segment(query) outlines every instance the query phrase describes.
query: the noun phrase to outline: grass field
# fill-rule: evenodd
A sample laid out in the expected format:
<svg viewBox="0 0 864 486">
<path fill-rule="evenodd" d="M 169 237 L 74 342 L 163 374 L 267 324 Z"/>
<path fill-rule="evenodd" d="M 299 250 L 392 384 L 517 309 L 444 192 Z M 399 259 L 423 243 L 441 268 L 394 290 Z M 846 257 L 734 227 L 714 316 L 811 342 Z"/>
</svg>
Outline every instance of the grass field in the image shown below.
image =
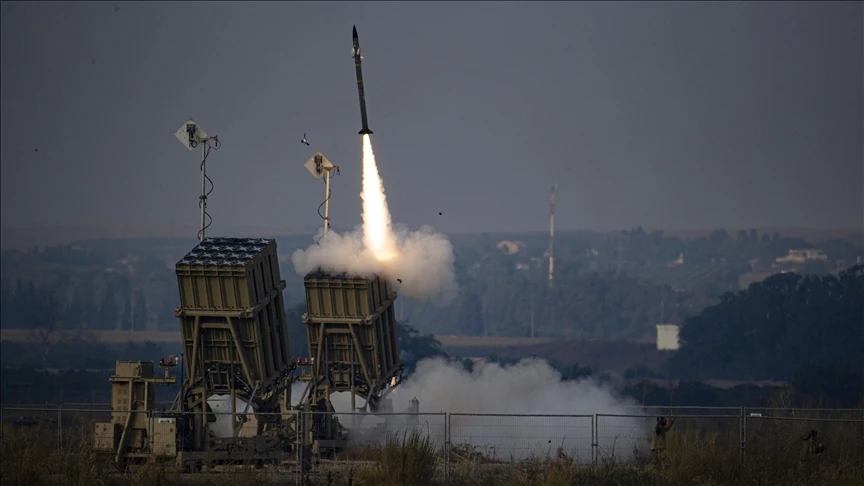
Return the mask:
<svg viewBox="0 0 864 486">
<path fill-rule="evenodd" d="M 177 475 L 171 463 L 145 465 L 122 473 L 114 467 L 111 456 L 94 451 L 92 445 L 92 423 L 81 423 L 76 427 L 65 428 L 61 440 L 54 425 L 19 428 L 4 425 L 0 450 L 0 475 L 3 485 L 178 485 L 182 484 L 239 485 L 279 484 L 409 486 L 451 485 L 455 486 L 604 485 L 682 485 L 705 486 L 742 484 L 802 486 L 807 485 L 864 485 L 864 427 L 859 418 L 857 424 L 806 420 L 757 420 L 749 426 L 745 443 L 740 442 L 738 426 L 719 427 L 706 420 L 683 421 L 670 432 L 667 454 L 662 462 L 654 463 L 645 446 L 636 446 L 627 458 L 598 452 L 596 459 L 582 462 L 562 448 L 550 446 L 548 453 L 521 460 L 506 457 L 494 460 L 469 443 L 457 443 L 441 446 L 420 433 L 391 434 L 386 440 L 376 444 L 359 444 L 333 460 L 314 460 L 312 473 L 301 483 L 291 455 L 287 454 L 284 463 L 257 468 L 235 468 L 233 472 Z M 823 454 L 810 457 L 802 448 L 801 432 L 817 427 L 825 447 Z"/>
</svg>

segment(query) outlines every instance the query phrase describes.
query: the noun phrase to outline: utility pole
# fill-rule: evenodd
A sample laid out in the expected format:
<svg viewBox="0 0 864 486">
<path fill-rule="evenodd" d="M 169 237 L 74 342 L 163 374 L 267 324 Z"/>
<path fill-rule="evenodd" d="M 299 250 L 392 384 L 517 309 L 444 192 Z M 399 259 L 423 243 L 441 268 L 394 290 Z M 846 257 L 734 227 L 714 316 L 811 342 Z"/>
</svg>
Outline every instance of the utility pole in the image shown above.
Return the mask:
<svg viewBox="0 0 864 486">
<path fill-rule="evenodd" d="M 555 327 L 555 314 L 556 302 L 553 291 L 554 279 L 554 233 L 555 229 L 554 222 L 554 212 L 558 187 L 558 182 L 549 187 L 551 193 L 550 200 L 549 240 L 549 257 L 548 280 L 548 305 L 551 315 L 549 325 L 550 329 Z"/>
<path fill-rule="evenodd" d="M 550 210 L 549 233 L 550 237 L 549 248 L 548 284 L 550 289 L 553 287 L 554 273 L 554 212 L 556 201 L 556 196 L 558 188 L 558 184 L 556 183 L 549 187 L 551 193 L 550 202 Z"/>
<path fill-rule="evenodd" d="M 535 338 L 535 290 L 532 285 L 531 297 L 530 318 L 530 336 L 532 339 Z"/>
</svg>

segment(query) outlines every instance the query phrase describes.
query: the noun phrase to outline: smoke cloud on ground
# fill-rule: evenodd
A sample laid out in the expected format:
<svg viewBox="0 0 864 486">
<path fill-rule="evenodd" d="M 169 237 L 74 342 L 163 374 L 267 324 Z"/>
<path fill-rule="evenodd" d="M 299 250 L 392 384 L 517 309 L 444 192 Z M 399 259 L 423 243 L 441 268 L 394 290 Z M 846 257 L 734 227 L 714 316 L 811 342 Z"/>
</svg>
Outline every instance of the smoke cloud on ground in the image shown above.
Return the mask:
<svg viewBox="0 0 864 486">
<path fill-rule="evenodd" d="M 445 412 L 450 413 L 450 440 L 453 445 L 469 445 L 488 456 L 522 459 L 533 456 L 555 455 L 559 449 L 581 461 L 588 461 L 592 459 L 593 414 L 636 415 L 637 410 L 627 407 L 636 403 L 616 395 L 614 391 L 590 379 L 566 382 L 561 380 L 561 375 L 544 360 L 525 359 L 512 366 L 504 366 L 494 363 L 478 364 L 471 373 L 457 363 L 451 363 L 441 359 L 421 361 L 413 375 L 390 394 L 395 413 L 405 413 L 412 398 L 419 399 L 420 413 L 416 427 L 442 445 L 445 439 Z M 647 447 L 651 424 L 649 417 L 604 417 L 605 426 L 597 430 L 598 451 L 603 455 L 614 454 L 618 459 L 631 458 L 635 450 L 643 450 Z M 407 415 L 385 416 L 364 417 L 354 436 L 357 440 L 381 440 L 380 426 L 391 432 L 401 432 L 409 428 L 411 417 Z M 333 395 L 333 406 L 342 413 L 350 410 L 349 394 Z M 341 418 L 343 424 L 350 424 L 351 417 L 344 414 Z"/>
<path fill-rule="evenodd" d="M 329 231 L 326 242 L 318 235 L 319 242 L 304 250 L 297 250 L 292 256 L 292 264 L 299 275 L 318 269 L 331 273 L 343 273 L 370 278 L 380 274 L 389 281 L 400 295 L 411 300 L 420 301 L 430 300 L 440 305 L 447 305 L 454 299 L 458 292 L 455 276 L 453 247 L 447 237 L 427 225 L 416 231 L 409 231 L 404 228 L 397 228 L 395 233 L 397 255 L 388 260 L 379 260 L 364 243 L 364 235 L 362 229 L 343 234 Z"/>
</svg>

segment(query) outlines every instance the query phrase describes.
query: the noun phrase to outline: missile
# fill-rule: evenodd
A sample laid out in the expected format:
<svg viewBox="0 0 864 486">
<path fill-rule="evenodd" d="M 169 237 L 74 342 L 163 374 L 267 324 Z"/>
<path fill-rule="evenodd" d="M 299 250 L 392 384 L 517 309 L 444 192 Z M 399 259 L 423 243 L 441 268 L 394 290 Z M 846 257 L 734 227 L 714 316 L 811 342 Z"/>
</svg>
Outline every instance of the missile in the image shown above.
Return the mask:
<svg viewBox="0 0 864 486">
<path fill-rule="evenodd" d="M 374 133 L 368 128 L 364 90 L 362 76 L 362 71 L 361 67 L 362 57 L 360 53 L 360 49 L 358 36 L 356 26 L 353 27 L 353 55 L 355 64 L 360 107 L 361 112 L 362 128 L 358 133 L 362 135 Z"/>
</svg>

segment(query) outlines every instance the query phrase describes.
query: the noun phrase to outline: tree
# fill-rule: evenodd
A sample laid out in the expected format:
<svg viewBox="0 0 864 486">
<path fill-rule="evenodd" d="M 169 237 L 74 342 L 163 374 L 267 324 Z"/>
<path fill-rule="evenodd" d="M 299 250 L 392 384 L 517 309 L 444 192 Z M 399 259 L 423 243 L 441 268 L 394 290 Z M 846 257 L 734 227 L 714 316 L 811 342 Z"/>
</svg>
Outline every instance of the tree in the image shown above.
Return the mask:
<svg viewBox="0 0 864 486">
<path fill-rule="evenodd" d="M 12 298 L 13 302 L 13 328 L 28 329 L 33 327 L 34 323 L 34 310 L 37 304 L 36 299 L 36 291 L 33 281 L 29 281 L 25 282 L 19 278 L 16 284 L 16 288 Z"/>
<path fill-rule="evenodd" d="M 114 291 L 110 284 L 106 286 L 99 309 L 99 314 L 98 329 L 111 330 L 118 328 L 118 307 L 114 297 Z"/>
<path fill-rule="evenodd" d="M 123 310 L 120 314 L 118 320 L 118 330 L 127 330 L 131 329 L 132 319 L 133 319 L 132 312 L 132 308 L 131 297 L 127 295 L 124 299 Z"/>
<path fill-rule="evenodd" d="M 157 311 L 158 325 L 158 329 L 164 331 L 174 331 L 178 329 L 178 321 L 174 314 L 175 307 L 169 299 L 163 299 Z"/>
<path fill-rule="evenodd" d="M 116 319 L 116 324 L 113 328 L 120 330 L 129 330 L 132 318 L 132 303 L 133 296 L 131 280 L 126 275 L 112 280 L 111 286 L 113 291 L 112 293 L 116 301 L 122 302 L 122 308 L 119 308 L 119 313 Z"/>
<path fill-rule="evenodd" d="M 286 324 L 291 355 L 297 357 L 306 357 L 308 353 L 307 334 L 306 327 L 301 320 L 302 315 L 306 310 L 306 306 L 305 302 L 300 302 L 286 309 Z"/>
<path fill-rule="evenodd" d="M 77 291 L 73 290 L 68 303 L 64 311 L 62 319 L 64 323 L 63 327 L 67 330 L 77 329 L 81 329 L 83 325 L 83 311 L 84 311 L 80 297 Z"/>
<path fill-rule="evenodd" d="M 423 335 L 417 330 L 405 322 L 397 324 L 397 332 L 400 351 L 401 356 L 404 362 L 404 368 L 407 374 L 412 373 L 416 368 L 417 363 L 424 359 L 436 357 L 448 357 L 441 348 L 441 344 L 431 334 Z"/>
<path fill-rule="evenodd" d="M 0 287 L 0 328 L 11 328 L 14 316 L 12 307 L 14 304 L 14 293 L 12 288 L 9 286 L 4 278 L 2 282 L 2 287 Z"/>
<path fill-rule="evenodd" d="M 801 397 L 813 397 L 817 402 L 803 405 L 814 407 L 829 407 L 850 408 L 857 407 L 864 398 L 864 379 L 859 366 L 857 370 L 845 364 L 839 364 L 817 365 L 806 363 L 792 374 L 790 382 L 796 394 Z"/>
<path fill-rule="evenodd" d="M 699 315 L 686 320 L 680 332 L 682 348 L 670 361 L 670 372 L 681 378 L 771 379 L 786 380 L 806 364 L 849 366 L 855 369 L 864 368 L 864 335 L 861 330 L 864 316 L 864 266 L 858 265 L 837 276 L 802 276 L 790 273 L 775 275 L 740 292 L 723 294 L 719 304 L 707 308 Z M 681 370 L 688 370 L 683 377 Z"/>
<path fill-rule="evenodd" d="M 148 317 L 146 301 L 142 291 L 140 289 L 136 295 L 135 302 L 133 306 L 132 319 L 130 330 L 142 331 L 147 329 Z"/>
</svg>

